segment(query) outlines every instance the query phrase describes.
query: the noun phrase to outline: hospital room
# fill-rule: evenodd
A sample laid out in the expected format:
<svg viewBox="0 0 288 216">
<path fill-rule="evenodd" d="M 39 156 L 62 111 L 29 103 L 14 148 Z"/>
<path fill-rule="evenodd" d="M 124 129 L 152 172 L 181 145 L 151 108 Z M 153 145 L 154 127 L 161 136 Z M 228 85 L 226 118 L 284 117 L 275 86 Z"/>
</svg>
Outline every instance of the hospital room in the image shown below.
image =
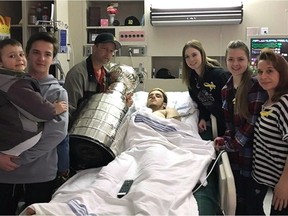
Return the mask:
<svg viewBox="0 0 288 216">
<path fill-rule="evenodd" d="M 0 215 L 189 215 L 288 215 L 288 74 L 288 0 L 203 0 L 199 1 L 173 0 L 19 0 L 15 1 L 0 1 L 0 91 L 0 183 Z"/>
</svg>

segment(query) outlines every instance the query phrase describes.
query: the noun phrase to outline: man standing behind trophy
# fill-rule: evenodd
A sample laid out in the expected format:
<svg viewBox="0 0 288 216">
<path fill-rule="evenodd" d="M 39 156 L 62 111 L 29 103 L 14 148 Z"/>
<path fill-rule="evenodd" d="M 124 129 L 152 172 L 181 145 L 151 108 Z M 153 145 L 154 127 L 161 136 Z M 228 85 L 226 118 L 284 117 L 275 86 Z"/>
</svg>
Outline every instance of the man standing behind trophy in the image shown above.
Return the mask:
<svg viewBox="0 0 288 216">
<path fill-rule="evenodd" d="M 82 107 L 89 98 L 93 94 L 105 92 L 108 87 L 109 83 L 109 76 L 107 73 L 107 69 L 103 66 L 110 61 L 115 51 L 119 49 L 121 45 L 115 38 L 112 33 L 100 33 L 95 39 L 94 44 L 92 47 L 92 54 L 86 59 L 72 67 L 68 72 L 65 79 L 64 88 L 68 91 L 70 117 L 69 128 L 71 128 L 75 119 L 79 113 Z"/>
</svg>

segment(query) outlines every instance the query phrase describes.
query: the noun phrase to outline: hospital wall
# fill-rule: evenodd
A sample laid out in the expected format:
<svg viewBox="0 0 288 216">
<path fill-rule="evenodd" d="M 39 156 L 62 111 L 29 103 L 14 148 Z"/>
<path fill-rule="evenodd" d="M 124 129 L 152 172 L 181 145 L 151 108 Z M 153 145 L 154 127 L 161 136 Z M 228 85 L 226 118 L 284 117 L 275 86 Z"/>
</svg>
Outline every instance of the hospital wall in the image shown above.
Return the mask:
<svg viewBox="0 0 288 216">
<path fill-rule="evenodd" d="M 248 46 L 247 28 L 254 27 L 260 35 L 261 27 L 268 27 L 268 34 L 288 34 L 288 0 L 243 0 L 243 20 L 242 24 L 224 25 L 182 26 L 152 26 L 150 23 L 150 5 L 156 0 L 144 0 L 145 14 L 145 26 L 133 27 L 133 30 L 140 30 L 145 32 L 145 41 L 136 43 L 121 43 L 125 45 L 143 45 L 147 47 L 147 51 L 144 57 L 130 57 L 116 56 L 112 61 L 138 67 L 139 63 L 142 63 L 147 74 L 144 83 L 138 87 L 138 90 L 148 90 L 154 87 L 160 87 L 168 91 L 184 91 L 187 89 L 180 79 L 158 79 L 152 78 L 152 69 L 155 63 L 155 59 L 159 58 L 163 59 L 167 58 L 167 61 L 163 63 L 163 67 L 169 64 L 171 57 L 176 59 L 173 68 L 178 70 L 181 58 L 181 53 L 183 46 L 188 40 L 197 39 L 201 41 L 205 49 L 208 56 L 216 57 L 223 63 L 223 58 L 227 44 L 232 40 L 239 39 L 245 41 Z M 85 8 L 83 1 L 69 1 L 69 24 L 70 42 L 72 46 L 72 51 L 73 57 L 70 63 L 70 67 L 75 64 L 86 58 L 83 54 L 83 45 L 85 45 L 87 38 L 85 33 L 86 29 L 85 23 L 82 19 L 86 19 Z M 115 35 L 119 38 L 118 31 L 130 31 L 132 27 L 115 27 Z"/>
</svg>

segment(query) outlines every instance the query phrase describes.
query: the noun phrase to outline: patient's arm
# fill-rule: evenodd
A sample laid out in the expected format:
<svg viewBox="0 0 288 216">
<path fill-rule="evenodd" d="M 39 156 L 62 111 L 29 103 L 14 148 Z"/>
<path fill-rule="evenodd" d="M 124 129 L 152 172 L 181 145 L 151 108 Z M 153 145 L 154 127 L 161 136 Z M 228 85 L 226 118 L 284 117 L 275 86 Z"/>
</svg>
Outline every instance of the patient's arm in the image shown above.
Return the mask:
<svg viewBox="0 0 288 216">
<path fill-rule="evenodd" d="M 180 116 L 176 109 L 172 108 L 166 108 L 166 118 L 174 118 L 180 120 Z"/>
<path fill-rule="evenodd" d="M 127 107 L 131 107 L 133 104 L 133 97 L 132 99 L 133 93 L 128 93 L 128 95 L 127 93 L 125 97 L 126 99 L 126 105 Z"/>
</svg>

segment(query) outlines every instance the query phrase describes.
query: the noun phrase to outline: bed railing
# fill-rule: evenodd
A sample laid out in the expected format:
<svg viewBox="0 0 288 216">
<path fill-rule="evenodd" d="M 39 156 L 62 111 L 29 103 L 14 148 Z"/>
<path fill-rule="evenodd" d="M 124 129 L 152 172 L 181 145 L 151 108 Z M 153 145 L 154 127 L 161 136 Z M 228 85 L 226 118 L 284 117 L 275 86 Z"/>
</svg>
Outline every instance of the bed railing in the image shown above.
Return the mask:
<svg viewBox="0 0 288 216">
<path fill-rule="evenodd" d="M 219 177 L 220 207 L 222 211 L 223 215 L 235 215 L 236 207 L 236 190 L 235 186 L 234 177 L 231 168 L 227 152 L 223 151 L 221 155 L 221 159 L 219 163 Z"/>
<path fill-rule="evenodd" d="M 220 207 L 222 211 L 223 215 L 235 215 L 236 209 L 236 191 L 234 178 L 230 164 L 227 152 L 223 151 L 219 153 L 221 158 L 220 159 L 218 168 L 219 174 L 219 181 L 220 203 Z M 212 132 L 213 138 L 216 138 L 218 135 L 217 124 L 217 120 L 214 115 L 211 114 L 210 118 L 211 122 Z"/>
</svg>

